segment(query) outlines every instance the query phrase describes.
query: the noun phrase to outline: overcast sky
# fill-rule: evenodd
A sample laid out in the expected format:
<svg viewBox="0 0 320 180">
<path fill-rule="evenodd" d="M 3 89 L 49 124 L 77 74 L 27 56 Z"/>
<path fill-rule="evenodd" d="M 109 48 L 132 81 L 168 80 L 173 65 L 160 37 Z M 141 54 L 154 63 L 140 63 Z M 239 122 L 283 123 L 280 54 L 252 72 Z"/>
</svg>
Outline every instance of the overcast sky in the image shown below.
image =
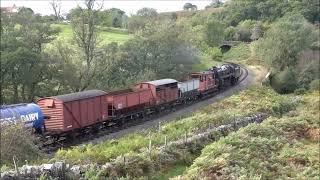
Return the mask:
<svg viewBox="0 0 320 180">
<path fill-rule="evenodd" d="M 159 12 L 166 12 L 182 10 L 184 4 L 188 2 L 193 3 L 191 4 L 197 5 L 198 9 L 202 9 L 212 1 L 208 0 L 203 0 L 199 1 L 195 0 L 190 1 L 180 0 L 170 0 L 154 1 L 150 0 L 146 1 L 141 1 L 133 0 L 129 1 L 121 0 L 116 1 L 108 0 L 103 0 L 104 8 L 107 9 L 114 7 L 114 8 L 118 8 L 126 12 L 127 15 L 134 14 L 140 9 L 144 7 L 148 7 L 156 9 Z M 19 1 L 13 0 L 1 0 L 1 7 L 9 7 L 14 5 L 14 4 L 18 7 L 22 6 L 29 7 L 35 11 L 33 12 L 39 13 L 45 15 L 54 14 L 49 4 L 50 1 L 42 0 L 36 0 L 38 1 L 30 0 Z M 68 0 L 62 0 L 62 14 L 67 13 L 70 9 L 74 8 L 78 5 L 84 4 L 82 0 L 75 0 L 74 1 Z M 98 1 L 101 2 L 103 1 Z"/>
</svg>

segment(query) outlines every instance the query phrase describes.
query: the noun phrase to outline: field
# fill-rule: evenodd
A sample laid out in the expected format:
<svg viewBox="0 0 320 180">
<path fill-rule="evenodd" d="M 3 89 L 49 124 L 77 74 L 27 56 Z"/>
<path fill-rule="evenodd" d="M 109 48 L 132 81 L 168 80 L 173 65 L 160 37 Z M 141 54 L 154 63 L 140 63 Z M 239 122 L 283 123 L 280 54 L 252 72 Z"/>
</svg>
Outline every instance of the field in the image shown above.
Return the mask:
<svg viewBox="0 0 320 180">
<path fill-rule="evenodd" d="M 117 31 L 116 29 L 103 29 L 103 31 L 100 27 L 99 34 L 99 38 L 101 38 L 101 40 L 100 44 L 108 44 L 112 42 L 116 42 L 120 44 L 121 44 L 127 41 L 133 36 L 120 30 Z M 72 30 L 72 28 L 70 24 L 55 24 L 52 26 L 57 27 L 61 30 L 57 38 L 59 40 L 71 40 L 73 35 Z"/>
</svg>

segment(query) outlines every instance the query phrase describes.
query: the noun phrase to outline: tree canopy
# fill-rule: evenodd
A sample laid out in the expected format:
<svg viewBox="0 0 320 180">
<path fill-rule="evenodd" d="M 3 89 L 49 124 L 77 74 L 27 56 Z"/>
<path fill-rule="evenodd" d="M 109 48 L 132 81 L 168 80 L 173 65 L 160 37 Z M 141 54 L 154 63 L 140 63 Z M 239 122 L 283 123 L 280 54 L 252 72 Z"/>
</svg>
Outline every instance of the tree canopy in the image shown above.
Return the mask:
<svg viewBox="0 0 320 180">
<path fill-rule="evenodd" d="M 233 0 L 228 2 L 226 6 L 225 19 L 229 24 L 235 26 L 240 22 L 247 19 L 256 20 L 269 21 L 273 21 L 278 18 L 283 17 L 286 13 L 291 12 L 300 13 L 308 20 L 313 23 L 320 20 L 319 11 L 319 5 L 320 5 L 318 0 L 294 0 L 288 1 L 268 0 L 264 1 L 254 0 L 245 0 L 247 1 L 239 0 Z"/>
<path fill-rule="evenodd" d="M 193 10 L 191 11 L 197 10 L 197 6 L 190 3 L 185 3 L 183 7 L 184 10 Z"/>
<path fill-rule="evenodd" d="M 310 24 L 300 15 L 289 15 L 282 18 L 277 22 L 272 25 L 270 29 L 266 32 L 265 36 L 259 40 L 256 50 L 259 54 L 260 52 L 261 59 L 265 60 L 271 67 L 278 71 L 281 71 L 290 66 L 295 66 L 297 62 L 298 56 L 301 51 L 310 47 L 313 39 L 312 32 L 312 28 Z"/>
<path fill-rule="evenodd" d="M 1 14 L 1 20 L 2 24 L 1 29 L 1 61 L 2 69 L 1 71 L 2 89 L 3 87 L 2 96 L 6 98 L 4 100 L 9 102 L 32 101 L 37 94 L 46 94 L 46 92 L 41 91 L 40 82 L 47 80 L 51 75 L 50 62 L 45 59 L 43 48 L 45 44 L 53 40 L 58 32 L 58 30 L 51 27 L 49 23 L 44 22 L 41 16 L 33 13 L 32 9 L 26 8 L 21 8 L 16 14 L 7 16 L 6 14 Z"/>
</svg>

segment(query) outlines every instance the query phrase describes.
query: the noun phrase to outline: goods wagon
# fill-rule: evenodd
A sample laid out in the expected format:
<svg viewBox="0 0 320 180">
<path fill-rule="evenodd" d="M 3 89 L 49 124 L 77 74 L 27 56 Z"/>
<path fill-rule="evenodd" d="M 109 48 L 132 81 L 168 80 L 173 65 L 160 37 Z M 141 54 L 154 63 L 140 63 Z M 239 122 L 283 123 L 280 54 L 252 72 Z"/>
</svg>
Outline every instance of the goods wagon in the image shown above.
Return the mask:
<svg viewBox="0 0 320 180">
<path fill-rule="evenodd" d="M 178 99 L 178 81 L 177 81 L 173 79 L 160 79 L 162 80 L 157 80 L 145 82 L 140 83 L 135 86 L 136 89 L 150 89 L 153 97 L 155 101 L 153 102 L 152 103 L 156 105 L 162 104 L 174 101 Z"/>
<path fill-rule="evenodd" d="M 41 108 L 45 116 L 49 117 L 45 122 L 46 129 L 49 133 L 56 134 L 60 134 L 62 133 L 80 129 L 103 121 L 108 118 L 107 104 L 105 101 L 107 93 L 103 91 L 99 90 L 90 90 L 86 91 L 80 92 L 39 99 L 38 104 Z"/>
<path fill-rule="evenodd" d="M 124 90 L 109 92 L 107 96 L 108 110 L 108 116 L 111 117 L 115 117 L 120 115 L 120 114 L 124 115 L 134 111 L 138 109 L 142 109 L 147 106 L 149 106 L 154 99 L 152 95 L 152 93 L 150 89 L 128 89 Z"/>
<path fill-rule="evenodd" d="M 31 103 L 22 103 L 24 104 L 5 105 L 1 106 L 0 117 L 1 126 L 2 125 L 6 125 L 14 123 L 22 122 L 26 125 L 25 126 L 30 128 L 31 127 L 35 128 L 36 131 L 41 132 L 44 122 L 44 117 L 42 112 L 40 108 L 37 104 Z"/>
<path fill-rule="evenodd" d="M 183 82 L 179 82 L 178 85 L 179 92 L 179 96 L 182 97 L 188 96 L 194 93 L 198 93 L 198 88 L 199 90 L 200 83 L 199 79 L 191 79 Z"/>
<path fill-rule="evenodd" d="M 191 78 L 199 79 L 200 83 L 199 84 L 199 92 L 204 93 L 213 91 L 217 89 L 218 89 L 219 83 L 218 85 L 218 81 L 215 75 L 212 71 L 203 71 L 205 72 L 194 73 L 190 74 Z"/>
</svg>

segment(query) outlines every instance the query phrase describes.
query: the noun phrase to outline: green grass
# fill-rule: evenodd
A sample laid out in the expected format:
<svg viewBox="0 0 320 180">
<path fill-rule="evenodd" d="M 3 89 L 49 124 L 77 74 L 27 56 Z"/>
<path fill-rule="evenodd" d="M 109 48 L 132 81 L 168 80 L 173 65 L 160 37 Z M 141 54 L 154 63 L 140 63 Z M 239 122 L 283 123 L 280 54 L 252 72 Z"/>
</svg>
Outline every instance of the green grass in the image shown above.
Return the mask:
<svg viewBox="0 0 320 180">
<path fill-rule="evenodd" d="M 260 125 L 251 125 L 231 134 L 224 138 L 207 146 L 202 150 L 202 154 L 198 157 L 185 173 L 184 177 L 188 179 L 205 179 L 209 177 L 218 177 L 222 179 L 315 179 L 319 178 L 319 141 L 320 126 L 318 122 L 319 116 L 319 98 L 317 98 L 320 92 L 313 92 L 302 97 L 302 101 L 294 112 L 291 112 L 281 118 L 271 117 L 266 120 Z"/>
<path fill-rule="evenodd" d="M 61 29 L 60 30 L 60 31 L 57 38 L 60 39 L 71 40 L 73 38 L 73 34 L 71 26 L 66 24 L 53 24 L 52 27 L 57 28 Z"/>
<path fill-rule="evenodd" d="M 225 61 L 236 62 L 247 60 L 251 55 L 250 48 L 250 44 L 241 43 L 231 48 L 228 52 L 224 53 L 222 58 L 224 62 Z"/>
<path fill-rule="evenodd" d="M 183 174 L 183 173 L 186 169 L 189 166 L 186 164 L 182 164 L 180 163 L 175 165 L 171 167 L 170 168 L 170 169 L 160 172 L 156 173 L 151 179 L 156 180 L 168 180 L 170 178 Z"/>
<path fill-rule="evenodd" d="M 224 63 L 224 61 L 231 62 L 248 64 L 248 60 L 252 60 L 250 48 L 251 45 L 249 44 L 241 43 L 233 47 L 227 52 L 223 54 L 222 55 L 222 61 L 216 61 L 212 60 L 210 56 L 206 54 L 202 55 L 202 57 L 200 61 L 200 63 L 194 64 L 192 67 L 192 71 L 202 71 L 210 68 L 213 66 L 218 66 Z"/>
<path fill-rule="evenodd" d="M 116 42 L 120 44 L 121 44 L 127 41 L 133 37 L 133 36 L 129 34 L 124 31 L 120 30 L 115 30 L 114 28 L 110 30 L 105 28 L 102 28 L 105 30 L 101 30 L 99 31 L 99 35 L 100 41 L 101 39 L 100 45 L 103 45 L 108 44 L 112 42 Z M 53 27 L 56 27 L 60 28 L 61 32 L 59 34 L 57 38 L 59 40 L 64 40 L 68 41 L 72 39 L 73 38 L 73 34 L 71 25 L 67 24 L 54 24 Z"/>
</svg>

